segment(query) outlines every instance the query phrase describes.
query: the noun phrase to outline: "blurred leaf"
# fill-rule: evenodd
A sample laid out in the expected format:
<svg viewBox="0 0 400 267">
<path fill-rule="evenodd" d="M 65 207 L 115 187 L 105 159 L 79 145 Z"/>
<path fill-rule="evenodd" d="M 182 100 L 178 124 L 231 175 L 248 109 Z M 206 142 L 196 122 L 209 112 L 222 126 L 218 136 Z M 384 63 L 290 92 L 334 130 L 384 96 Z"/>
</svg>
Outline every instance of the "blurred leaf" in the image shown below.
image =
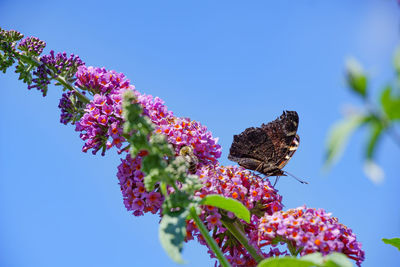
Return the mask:
<svg viewBox="0 0 400 267">
<path fill-rule="evenodd" d="M 400 251 L 400 238 L 395 238 L 389 239 L 383 238 L 382 240 L 384 243 L 389 244 L 395 247 Z"/>
<path fill-rule="evenodd" d="M 248 224 L 250 221 L 250 213 L 248 209 L 240 202 L 236 200 L 231 198 L 227 198 L 220 195 L 207 195 L 207 196 L 203 198 L 200 204 L 203 205 L 208 205 L 224 209 L 225 210 L 232 212 L 239 218 L 245 220 Z"/>
<path fill-rule="evenodd" d="M 392 88 L 391 86 L 387 86 L 382 92 L 381 97 L 381 102 L 382 108 L 388 118 L 392 120 L 399 119 L 400 119 L 400 97 L 398 96 L 393 96 L 392 93 Z"/>
<path fill-rule="evenodd" d="M 165 196 L 165 199 L 162 204 L 163 211 L 169 211 L 174 209 L 176 210 L 177 208 L 184 209 L 188 207 L 193 201 L 191 197 L 187 192 L 178 190 Z"/>
<path fill-rule="evenodd" d="M 368 84 L 367 78 L 359 62 L 353 58 L 351 58 L 347 60 L 346 65 L 346 70 L 347 82 L 351 89 L 365 98 L 367 94 L 367 82 Z"/>
<path fill-rule="evenodd" d="M 370 180 L 376 184 L 380 184 L 384 179 L 384 172 L 382 168 L 372 160 L 369 160 L 367 159 L 364 164 L 364 166 L 363 170 L 366 175 Z"/>
<path fill-rule="evenodd" d="M 369 139 L 367 145 L 366 155 L 367 159 L 371 159 L 373 158 L 377 142 L 382 133 L 384 128 L 382 123 L 380 121 L 376 120 L 375 120 L 371 122 L 370 126 L 370 134 Z"/>
<path fill-rule="evenodd" d="M 341 253 L 334 253 L 330 254 L 325 257 L 323 257 L 321 253 L 317 252 L 315 253 L 309 254 L 300 258 L 293 257 L 271 258 L 262 261 L 257 267 L 290 267 L 294 266 L 299 267 L 307 267 L 311 266 L 326 267 L 352 267 L 353 265 L 351 261 L 350 261 L 348 257 Z"/>
<path fill-rule="evenodd" d="M 316 265 L 322 265 L 324 262 L 324 258 L 320 252 L 316 252 L 314 253 L 308 254 L 300 258 L 303 260 L 312 262 Z"/>
<path fill-rule="evenodd" d="M 352 267 L 353 265 L 352 263 L 347 256 L 341 253 L 337 253 L 335 252 L 331 254 L 330 254 L 325 257 L 325 262 L 324 266 L 327 267 Z"/>
<path fill-rule="evenodd" d="M 351 134 L 358 128 L 363 124 L 371 118 L 362 114 L 355 114 L 340 121 L 333 125 L 329 133 L 327 140 L 327 145 L 325 162 L 325 166 L 327 167 L 333 164 L 341 155 L 346 145 Z"/>
<path fill-rule="evenodd" d="M 161 173 L 160 169 L 151 169 L 147 172 L 149 173 L 144 177 L 144 181 L 145 189 L 149 192 L 153 190 L 157 182 L 159 182 L 162 171 Z"/>
<path fill-rule="evenodd" d="M 318 265 L 317 265 L 311 261 L 303 260 L 302 258 L 288 257 L 277 258 L 271 257 L 260 262 L 257 266 L 258 267 L 292 267 L 294 266 L 299 267 L 303 267 L 320 266 Z"/>
<path fill-rule="evenodd" d="M 185 211 L 164 214 L 160 223 L 159 230 L 159 236 L 161 244 L 164 249 L 172 260 L 173 260 L 177 263 L 184 263 L 184 262 L 181 256 L 181 253 L 185 236 L 186 236 L 186 219 L 189 213 L 186 209 Z"/>
<path fill-rule="evenodd" d="M 394 67 L 398 76 L 400 76 L 400 45 L 396 50 L 394 56 Z"/>
</svg>

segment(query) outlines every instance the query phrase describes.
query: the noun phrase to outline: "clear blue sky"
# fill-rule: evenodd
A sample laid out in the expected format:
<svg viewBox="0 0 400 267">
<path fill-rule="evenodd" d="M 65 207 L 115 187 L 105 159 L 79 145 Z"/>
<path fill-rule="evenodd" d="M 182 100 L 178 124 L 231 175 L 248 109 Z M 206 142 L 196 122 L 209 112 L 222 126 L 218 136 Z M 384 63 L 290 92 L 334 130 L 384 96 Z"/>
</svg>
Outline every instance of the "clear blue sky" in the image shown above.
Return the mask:
<svg viewBox="0 0 400 267">
<path fill-rule="evenodd" d="M 304 205 L 326 209 L 356 233 L 366 252 L 365 266 L 396 266 L 400 260 L 400 252 L 381 242 L 382 237 L 400 237 L 399 147 L 385 137 L 377 153 L 377 160 L 386 171 L 386 180 L 378 187 L 368 180 L 361 169 L 365 132 L 357 132 L 340 162 L 326 176 L 321 172 L 326 134 L 330 126 L 342 116 L 340 110 L 344 104 L 361 104 L 345 87 L 343 75 L 344 60 L 350 55 L 358 58 L 371 75 L 373 96 L 377 98 L 378 88 L 393 77 L 391 55 L 399 41 L 400 10 L 395 0 L 321 1 L 316 0 L 294 1 L 89 1 L 22 1 L 0 0 L 0 27 L 19 30 L 28 36 L 33 35 L 46 41 L 49 49 L 78 54 L 89 65 L 104 67 L 125 73 L 141 92 L 161 97 L 176 115 L 189 117 L 205 124 L 220 140 L 223 150 L 221 162 L 228 165 L 227 155 L 233 136 L 250 126 L 256 126 L 274 119 L 284 110 L 296 110 L 300 117 L 299 134 L 302 140 L 299 149 L 285 169 L 308 181 L 308 187 L 291 179 L 282 178 L 278 185 L 286 209 Z M 0 75 L 0 89 L 2 93 L 0 135 L 0 266 L 20 267 L 81 266 L 176 266 L 165 254 L 158 241 L 158 217 L 149 215 L 137 218 L 125 210 L 116 176 L 119 159 L 117 153 L 109 153 L 104 157 L 81 153 L 82 142 L 73 127 L 60 125 L 59 120 L 58 100 L 61 94 L 60 89 L 52 86 L 46 99 L 38 91 L 28 91 L 11 70 L 7 75 Z M 209 259 L 205 247 L 191 241 L 184 248 L 184 257 L 191 266 L 212 266 L 214 261 Z"/>
</svg>

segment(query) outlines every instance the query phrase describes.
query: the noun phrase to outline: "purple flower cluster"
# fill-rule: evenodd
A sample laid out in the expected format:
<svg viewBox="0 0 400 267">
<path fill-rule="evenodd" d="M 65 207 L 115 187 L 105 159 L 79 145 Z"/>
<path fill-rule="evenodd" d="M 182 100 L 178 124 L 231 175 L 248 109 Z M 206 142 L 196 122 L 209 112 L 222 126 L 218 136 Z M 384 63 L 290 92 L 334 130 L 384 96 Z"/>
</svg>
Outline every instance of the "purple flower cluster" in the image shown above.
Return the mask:
<svg viewBox="0 0 400 267">
<path fill-rule="evenodd" d="M 240 225 L 246 235 L 249 239 L 250 243 L 257 247 L 258 237 L 258 229 L 259 217 L 254 214 L 267 214 L 272 215 L 273 213 L 281 210 L 283 206 L 281 202 L 282 198 L 272 186 L 268 180 L 264 180 L 241 167 L 231 166 L 226 167 L 209 165 L 202 168 L 197 172 L 204 187 L 194 194 L 202 198 L 210 194 L 218 194 L 227 197 L 233 198 L 243 203 L 252 213 L 251 221 L 248 225 L 245 221 L 240 221 Z M 250 256 L 245 248 L 233 237 L 230 234 L 222 225 L 221 220 L 222 216 L 227 216 L 232 218 L 233 214 L 227 213 L 226 215 L 220 214 L 217 208 L 208 206 L 204 208 L 199 216 L 205 222 L 207 227 L 213 234 L 213 236 L 230 262 L 235 266 L 252 266 L 257 264 L 251 256 Z M 206 244 L 193 220 L 189 220 L 187 228 L 187 241 L 197 237 L 200 243 Z M 263 253 L 266 258 L 272 253 L 281 255 L 280 251 L 276 249 L 267 254 Z M 212 256 L 213 252 L 209 251 Z"/>
<path fill-rule="evenodd" d="M 154 98 L 150 95 L 135 93 L 138 98 L 138 102 L 142 105 L 144 115 L 147 115 L 156 126 L 155 132 L 166 136 L 168 143 L 173 145 L 176 155 L 179 155 L 180 149 L 184 146 L 192 146 L 194 155 L 199 159 L 198 168 L 205 165 L 217 163 L 217 159 L 221 156 L 221 148 L 219 144 L 217 144 L 218 139 L 213 137 L 211 132 L 207 130 L 207 128 L 196 121 L 191 120 L 188 118 L 175 117 L 172 112 L 168 110 L 161 99 L 157 97 Z"/>
<path fill-rule="evenodd" d="M 21 40 L 24 36 L 24 35 L 19 32 L 14 30 L 10 30 L 8 31 L 1 28 L 0 29 L 0 52 L 0 66 L 0 71 L 4 72 L 15 63 L 15 59 L 16 59 L 14 54 L 19 54 L 20 52 L 15 49 L 17 41 Z"/>
<path fill-rule="evenodd" d="M 249 209 L 254 213 L 267 214 L 271 214 L 282 209 L 281 197 L 268 181 L 264 180 L 248 171 L 240 167 L 227 167 L 210 165 L 201 167 L 197 172 L 204 186 L 195 194 L 201 198 L 211 194 L 219 194 L 225 196 L 234 198 L 240 201 Z M 145 190 L 143 178 L 144 174 L 141 170 L 141 162 L 144 155 L 139 155 L 132 159 L 129 153 L 119 166 L 117 175 L 123 196 L 125 207 L 136 216 L 140 216 L 148 212 L 160 214 L 162 203 L 164 199 L 157 186 L 155 190 L 148 192 Z M 212 233 L 214 238 L 226 255 L 228 260 L 235 266 L 255 266 L 256 262 L 247 251 L 222 225 L 221 219 L 224 215 L 233 218 L 233 214 L 229 213 L 222 215 L 217 208 L 209 206 L 205 206 L 200 215 L 200 217 Z M 258 224 L 260 219 L 256 215 L 252 215 L 250 225 L 241 220 L 240 224 L 253 245 L 257 248 L 258 236 Z M 193 220 L 187 221 L 187 234 L 186 241 L 192 240 L 196 238 L 201 244 L 206 245 L 206 243 Z M 276 248 L 267 253 L 260 252 L 266 257 L 281 255 L 286 255 Z M 213 251 L 209 250 L 210 255 L 214 257 Z"/>
<path fill-rule="evenodd" d="M 69 123 L 72 120 L 73 116 L 73 104 L 70 98 L 71 97 L 74 95 L 74 91 L 69 91 L 65 93 L 63 93 L 58 106 L 61 110 L 60 122 L 65 125 Z"/>
<path fill-rule="evenodd" d="M 192 121 L 187 118 L 169 117 L 165 119 L 157 121 L 152 120 L 156 125 L 156 132 L 165 135 L 167 138 L 168 143 L 172 144 L 175 150 L 176 155 L 178 155 L 180 150 L 183 146 L 192 146 L 194 154 L 199 160 L 198 168 L 211 164 L 213 165 L 217 163 L 217 159 L 221 156 L 221 148 L 219 144 L 217 144 L 218 139 L 212 137 L 212 133 L 207 130 L 207 128 L 196 121 Z"/>
<path fill-rule="evenodd" d="M 50 83 L 51 79 L 61 76 L 68 82 L 72 82 L 75 74 L 79 66 L 84 65 L 82 61 L 79 57 L 72 54 L 68 57 L 66 53 L 57 53 L 57 55 L 54 54 L 54 51 L 50 51 L 50 54 L 39 58 L 42 63 L 33 73 L 36 78 L 32 79 L 33 85 L 29 85 L 28 89 L 36 88 L 43 93 L 43 97 L 47 94 L 48 86 Z"/>
<path fill-rule="evenodd" d="M 81 116 L 83 111 L 84 106 L 83 102 L 80 101 L 75 91 L 69 91 L 67 92 L 62 94 L 58 107 L 61 109 L 60 122 L 66 125 L 69 123 L 74 124 L 76 120 L 80 119 Z M 82 92 L 83 96 L 86 92 Z"/>
<path fill-rule="evenodd" d="M 138 101 L 143 107 L 143 113 L 148 116 L 156 126 L 155 132 L 165 135 L 169 143 L 173 145 L 177 156 L 181 147 L 188 145 L 194 147 L 193 151 L 199 160 L 198 168 L 208 165 L 213 167 L 221 153 L 220 146 L 216 143 L 217 141 L 206 128 L 197 122 L 184 118 L 178 118 L 173 116 L 172 112 L 168 111 L 162 100 L 158 97 L 154 98 L 148 95 L 141 95 L 135 90 Z M 144 192 L 143 179 L 145 175 L 140 171 L 141 167 L 140 163 L 144 153 L 133 158 L 129 155 L 125 158 L 119 166 L 117 175 L 119 180 L 124 200 L 125 206 L 136 215 L 139 216 L 146 212 L 156 213 L 160 210 L 162 202 L 158 202 L 151 198 L 149 204 L 145 194 L 155 193 L 159 194 L 158 189 L 153 192 Z M 143 198 L 138 198 L 136 193 L 139 187 Z M 122 119 L 118 131 L 122 132 Z M 131 180 L 137 181 L 133 184 Z"/>
<path fill-rule="evenodd" d="M 288 211 L 280 211 L 270 215 L 266 214 L 261 220 L 259 227 L 259 242 L 263 245 L 269 245 L 277 241 L 281 241 L 286 243 L 291 247 L 299 251 L 301 256 L 315 252 L 320 252 L 324 255 L 334 252 L 339 252 L 343 253 L 355 261 L 359 267 L 364 259 L 364 252 L 361 248 L 361 244 L 357 242 L 356 237 L 349 228 L 338 222 L 337 218 L 333 217 L 322 209 L 318 210 L 304 207 L 295 208 Z"/>
<path fill-rule="evenodd" d="M 122 128 L 123 122 L 121 105 L 122 95 L 125 90 L 132 90 L 143 108 L 143 114 L 149 117 L 156 126 L 156 132 L 165 135 L 174 148 L 177 156 L 181 147 L 189 145 L 193 147 L 193 151 L 195 155 L 199 160 L 199 167 L 210 163 L 215 164 L 221 153 L 221 148 L 217 141 L 207 129 L 199 123 L 186 118 L 175 117 L 172 112 L 168 110 L 160 98 L 138 93 L 123 74 L 112 71 L 108 71 L 103 68 L 99 68 L 80 66 L 76 74 L 77 78 L 76 85 L 94 94 L 94 99 L 86 106 L 85 113 L 79 123 L 77 123 L 76 130 L 82 132 L 81 137 L 85 142 L 83 149 L 84 152 L 93 149 L 92 153 L 96 154 L 99 149 L 103 148 L 103 155 L 105 150 L 115 146 L 120 148 L 125 140 L 122 136 Z M 113 141 L 108 141 L 111 137 Z"/>
<path fill-rule="evenodd" d="M 113 71 L 107 71 L 103 68 L 97 68 L 80 66 L 76 74 L 77 78 L 76 84 L 82 89 L 94 94 L 93 99 L 86 105 L 85 112 L 80 121 L 76 123 L 76 131 L 82 132 L 80 138 L 86 142 L 81 151 L 86 152 L 91 149 L 94 155 L 101 149 L 104 156 L 106 150 L 114 146 L 120 149 L 125 139 L 122 135 L 122 127 L 123 123 L 122 112 L 122 94 L 127 90 L 134 90 L 134 86 L 128 81 L 122 73 L 117 73 Z"/>
<path fill-rule="evenodd" d="M 84 66 L 80 66 L 77 70 L 76 75 L 77 79 L 75 84 L 82 89 L 87 90 L 93 94 L 98 94 L 102 95 L 109 94 L 117 94 L 122 89 L 127 89 L 129 88 L 134 89 L 134 85 L 130 85 L 130 81 L 126 78 L 124 74 L 113 71 L 109 71 L 104 68 L 98 68 L 90 66 L 88 67 Z"/>
<path fill-rule="evenodd" d="M 282 197 L 278 194 L 276 189 L 271 186 L 270 182 L 266 179 L 264 179 L 241 167 L 235 166 L 213 166 L 211 165 L 201 169 L 197 173 L 204 186 L 195 194 L 202 198 L 207 195 L 212 194 L 217 194 L 235 199 L 241 202 L 250 210 L 254 210 L 260 208 L 257 212 L 272 214 L 282 209 Z"/>
<path fill-rule="evenodd" d="M 45 42 L 36 37 L 26 37 L 19 43 L 18 48 L 22 51 L 24 51 L 34 56 L 38 56 L 42 53 L 44 48 L 45 48 L 46 44 Z"/>
<path fill-rule="evenodd" d="M 16 41 L 20 40 L 25 36 L 19 32 L 15 30 L 5 30 L 1 28 L 0 29 L 0 40 L 3 42 L 0 42 L 3 46 L 3 44 L 11 45 L 14 50 L 16 42 Z"/>
<path fill-rule="evenodd" d="M 128 152 L 126 159 L 121 159 L 122 163 L 118 167 L 118 171 L 117 175 L 123 196 L 124 204 L 128 211 L 133 211 L 134 216 L 140 216 L 147 212 L 150 212 L 154 214 L 159 213 L 164 198 L 159 191 L 159 188 L 151 192 L 146 192 L 143 179 L 145 174 L 141 170 L 141 165 L 142 157 L 140 154 L 133 159 Z"/>
</svg>

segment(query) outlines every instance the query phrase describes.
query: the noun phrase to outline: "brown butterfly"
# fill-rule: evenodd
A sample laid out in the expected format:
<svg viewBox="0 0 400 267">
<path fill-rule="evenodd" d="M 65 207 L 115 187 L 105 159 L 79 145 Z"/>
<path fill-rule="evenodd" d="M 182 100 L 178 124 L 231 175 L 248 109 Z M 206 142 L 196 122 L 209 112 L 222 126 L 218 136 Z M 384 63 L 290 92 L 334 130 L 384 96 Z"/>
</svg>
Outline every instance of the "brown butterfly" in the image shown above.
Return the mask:
<svg viewBox="0 0 400 267">
<path fill-rule="evenodd" d="M 285 172 L 281 170 L 291 158 L 297 149 L 300 141 L 297 131 L 299 119 L 298 115 L 296 111 L 284 111 L 282 115 L 275 120 L 266 124 L 262 124 L 261 127 L 250 127 L 238 135 L 234 135 L 234 139 L 230 149 L 229 159 L 236 162 L 241 166 L 247 169 L 257 171 L 267 176 L 285 176 Z M 302 183 L 306 182 L 294 177 Z"/>
</svg>

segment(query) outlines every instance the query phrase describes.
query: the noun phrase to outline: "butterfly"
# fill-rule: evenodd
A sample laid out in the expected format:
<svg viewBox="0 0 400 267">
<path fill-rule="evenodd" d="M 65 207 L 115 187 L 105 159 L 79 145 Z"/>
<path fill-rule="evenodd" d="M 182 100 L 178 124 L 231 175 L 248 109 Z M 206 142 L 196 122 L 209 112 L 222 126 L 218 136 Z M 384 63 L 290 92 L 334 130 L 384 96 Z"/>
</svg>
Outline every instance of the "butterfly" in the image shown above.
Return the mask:
<svg viewBox="0 0 400 267">
<path fill-rule="evenodd" d="M 230 149 L 228 159 L 236 162 L 241 166 L 247 169 L 257 171 L 267 176 L 285 176 L 287 172 L 281 170 L 289 161 L 299 146 L 300 139 L 297 133 L 299 118 L 296 111 L 284 111 L 282 115 L 275 120 L 266 124 L 262 124 L 261 127 L 250 127 L 238 135 L 234 135 L 234 139 Z M 302 183 L 308 183 L 299 179 L 294 177 Z"/>
</svg>

